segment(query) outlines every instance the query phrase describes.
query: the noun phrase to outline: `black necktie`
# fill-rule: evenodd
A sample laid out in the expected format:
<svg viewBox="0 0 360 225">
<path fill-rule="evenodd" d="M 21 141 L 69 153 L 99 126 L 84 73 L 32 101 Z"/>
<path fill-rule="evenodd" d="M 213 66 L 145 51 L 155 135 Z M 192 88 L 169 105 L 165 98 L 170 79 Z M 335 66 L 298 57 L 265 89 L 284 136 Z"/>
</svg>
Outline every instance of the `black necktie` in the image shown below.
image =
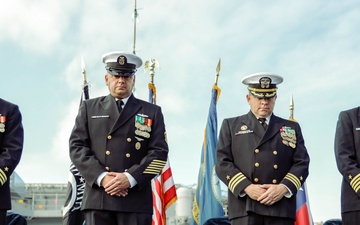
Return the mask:
<svg viewBox="0 0 360 225">
<path fill-rule="evenodd" d="M 122 106 L 124 105 L 124 102 L 121 100 L 118 100 L 117 103 L 118 108 L 119 112 L 120 114 L 122 110 Z"/>
<path fill-rule="evenodd" d="M 266 130 L 268 125 L 267 126 L 266 119 L 267 118 L 260 118 L 258 119 L 265 130 Z"/>
</svg>

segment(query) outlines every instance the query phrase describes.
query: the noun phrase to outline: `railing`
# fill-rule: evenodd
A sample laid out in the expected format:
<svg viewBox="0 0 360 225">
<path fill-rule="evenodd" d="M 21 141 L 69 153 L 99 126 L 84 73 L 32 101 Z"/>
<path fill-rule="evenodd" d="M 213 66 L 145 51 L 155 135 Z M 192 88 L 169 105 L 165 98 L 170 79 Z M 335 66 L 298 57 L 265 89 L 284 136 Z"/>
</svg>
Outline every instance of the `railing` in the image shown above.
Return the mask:
<svg viewBox="0 0 360 225">
<path fill-rule="evenodd" d="M 67 184 L 26 184 L 24 197 L 21 197 L 15 194 L 12 194 L 12 211 L 20 214 L 28 218 L 47 218 L 62 217 L 62 209 L 65 204 L 66 198 L 67 188 Z"/>
</svg>

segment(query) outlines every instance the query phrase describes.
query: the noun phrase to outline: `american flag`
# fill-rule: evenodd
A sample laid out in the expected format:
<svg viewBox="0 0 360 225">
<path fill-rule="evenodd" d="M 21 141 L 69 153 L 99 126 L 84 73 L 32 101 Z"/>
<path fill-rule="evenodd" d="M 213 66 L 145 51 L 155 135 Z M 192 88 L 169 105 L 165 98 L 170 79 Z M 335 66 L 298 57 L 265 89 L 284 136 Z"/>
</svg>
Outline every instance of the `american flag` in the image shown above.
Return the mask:
<svg viewBox="0 0 360 225">
<path fill-rule="evenodd" d="M 160 174 L 159 174 L 151 181 L 153 202 L 153 208 L 152 225 L 166 225 L 166 209 L 170 207 L 170 205 L 176 201 L 177 199 L 176 189 L 171 170 L 170 164 L 168 159 L 165 165 Z M 149 102 L 155 104 L 156 104 L 156 88 L 153 83 L 149 83 L 148 87 L 149 89 Z"/>
<path fill-rule="evenodd" d="M 176 189 L 173 179 L 169 161 L 168 159 L 167 162 L 161 173 L 151 181 L 152 188 L 153 204 L 153 212 L 152 225 L 166 225 L 166 209 L 173 203 L 177 200 Z"/>
</svg>

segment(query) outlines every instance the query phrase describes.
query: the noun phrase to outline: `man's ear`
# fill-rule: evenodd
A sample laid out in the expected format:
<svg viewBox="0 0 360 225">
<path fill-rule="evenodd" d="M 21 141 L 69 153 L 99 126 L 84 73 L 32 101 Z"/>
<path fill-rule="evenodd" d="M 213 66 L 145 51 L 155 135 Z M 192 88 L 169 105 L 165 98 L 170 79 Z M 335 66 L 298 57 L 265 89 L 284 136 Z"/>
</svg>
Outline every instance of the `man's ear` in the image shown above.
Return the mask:
<svg viewBox="0 0 360 225">
<path fill-rule="evenodd" d="M 105 77 L 105 81 L 107 87 L 108 85 L 108 74 L 105 74 L 104 79 Z"/>
<path fill-rule="evenodd" d="M 251 101 L 250 100 L 250 94 L 247 94 L 246 97 L 247 102 Z"/>
</svg>

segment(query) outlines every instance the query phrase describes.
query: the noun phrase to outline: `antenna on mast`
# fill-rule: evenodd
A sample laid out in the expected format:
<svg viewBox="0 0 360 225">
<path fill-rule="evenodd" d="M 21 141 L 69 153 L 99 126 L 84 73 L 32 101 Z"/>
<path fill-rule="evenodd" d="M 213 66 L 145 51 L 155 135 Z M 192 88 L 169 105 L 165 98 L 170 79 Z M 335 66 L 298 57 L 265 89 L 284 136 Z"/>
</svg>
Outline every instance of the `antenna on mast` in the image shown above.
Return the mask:
<svg viewBox="0 0 360 225">
<path fill-rule="evenodd" d="M 133 16 L 134 22 L 134 35 L 133 50 L 133 54 L 136 54 L 135 47 L 136 49 L 136 24 L 138 15 L 137 8 L 137 0 L 135 0 L 134 12 Z"/>
</svg>

